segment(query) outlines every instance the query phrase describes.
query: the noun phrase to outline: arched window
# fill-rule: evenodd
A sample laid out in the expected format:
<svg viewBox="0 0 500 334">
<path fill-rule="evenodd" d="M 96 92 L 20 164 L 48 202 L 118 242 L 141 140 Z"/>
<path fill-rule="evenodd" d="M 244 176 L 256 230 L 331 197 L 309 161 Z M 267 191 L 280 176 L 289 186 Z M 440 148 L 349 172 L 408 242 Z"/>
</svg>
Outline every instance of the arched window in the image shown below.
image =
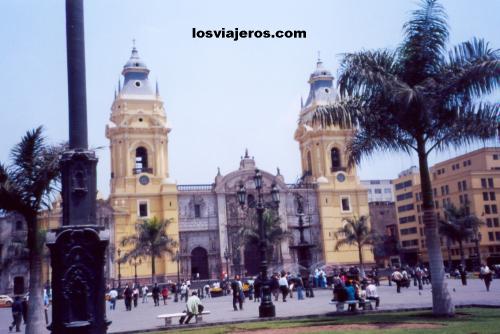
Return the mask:
<svg viewBox="0 0 500 334">
<path fill-rule="evenodd" d="M 150 169 L 148 167 L 148 156 L 147 149 L 141 146 L 136 149 L 135 158 L 135 164 L 134 173 L 137 174 L 147 172 L 151 173 Z"/>
<path fill-rule="evenodd" d="M 341 169 L 341 162 L 340 153 L 338 148 L 332 148 L 331 151 L 331 171 L 337 171 Z"/>
<path fill-rule="evenodd" d="M 307 171 L 310 175 L 312 172 L 312 162 L 311 153 L 309 150 L 307 153 Z"/>
</svg>

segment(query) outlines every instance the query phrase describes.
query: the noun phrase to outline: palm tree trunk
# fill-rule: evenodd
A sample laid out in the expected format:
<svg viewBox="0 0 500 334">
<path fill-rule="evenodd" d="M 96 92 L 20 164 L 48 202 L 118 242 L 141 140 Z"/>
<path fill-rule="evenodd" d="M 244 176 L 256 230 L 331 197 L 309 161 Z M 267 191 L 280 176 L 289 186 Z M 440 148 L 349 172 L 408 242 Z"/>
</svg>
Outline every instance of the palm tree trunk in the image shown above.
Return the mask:
<svg viewBox="0 0 500 334">
<path fill-rule="evenodd" d="M 449 316 L 454 314 L 454 306 L 445 281 L 445 277 L 444 266 L 438 230 L 438 223 L 435 211 L 432 186 L 428 166 L 427 155 L 425 149 L 425 141 L 421 138 L 417 141 L 418 149 L 419 166 L 422 195 L 422 203 L 423 219 L 426 243 L 429 256 L 429 263 L 431 275 L 433 306 L 433 314 L 441 316 Z"/>
<path fill-rule="evenodd" d="M 364 267 L 363 262 L 362 248 L 361 245 L 358 244 L 358 252 L 359 256 L 360 272 L 361 278 L 365 277 Z"/>
<path fill-rule="evenodd" d="M 465 269 L 465 257 L 464 255 L 463 244 L 461 240 L 459 242 L 460 258 L 461 256 L 461 264 L 464 271 Z"/>
<path fill-rule="evenodd" d="M 41 250 L 39 249 L 38 230 L 38 223 L 36 214 L 29 216 L 25 216 L 28 226 L 29 269 L 30 274 L 29 281 L 29 296 L 26 334 L 39 334 L 45 332 L 44 307 L 42 293 L 42 261 Z"/>
<path fill-rule="evenodd" d="M 154 253 L 151 254 L 152 264 L 152 283 L 154 284 L 156 282 L 156 278 L 155 276 L 156 272 L 155 267 L 155 257 Z"/>
</svg>

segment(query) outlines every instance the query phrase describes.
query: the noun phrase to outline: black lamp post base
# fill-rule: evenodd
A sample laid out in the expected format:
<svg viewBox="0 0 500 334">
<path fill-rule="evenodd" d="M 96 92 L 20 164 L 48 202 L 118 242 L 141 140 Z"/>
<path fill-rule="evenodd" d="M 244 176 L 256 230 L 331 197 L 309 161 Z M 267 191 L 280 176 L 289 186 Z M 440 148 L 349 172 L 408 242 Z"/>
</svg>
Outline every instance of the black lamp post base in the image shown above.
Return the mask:
<svg viewBox="0 0 500 334">
<path fill-rule="evenodd" d="M 269 318 L 274 317 L 276 316 L 274 303 L 273 305 L 272 303 L 270 304 L 261 304 L 259 307 L 259 317 L 262 318 Z"/>
</svg>

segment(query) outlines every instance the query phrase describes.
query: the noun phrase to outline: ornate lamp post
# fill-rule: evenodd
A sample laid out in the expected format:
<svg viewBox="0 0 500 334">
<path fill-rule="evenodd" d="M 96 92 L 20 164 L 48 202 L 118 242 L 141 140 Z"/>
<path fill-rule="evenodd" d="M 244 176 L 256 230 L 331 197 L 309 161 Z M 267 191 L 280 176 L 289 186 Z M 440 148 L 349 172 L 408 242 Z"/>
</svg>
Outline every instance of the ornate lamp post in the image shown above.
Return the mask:
<svg viewBox="0 0 500 334">
<path fill-rule="evenodd" d="M 54 334 L 66 334 L 70 333 L 87 334 L 103 334 L 107 332 L 107 328 L 110 323 L 106 318 L 104 266 L 106 248 L 109 242 L 109 231 L 97 225 L 96 214 L 96 195 L 97 191 L 96 176 L 97 158 L 94 151 L 88 149 L 85 60 L 83 0 L 66 0 L 66 25 L 69 125 L 69 147 L 62 155 L 60 160 L 63 215 L 62 226 L 47 233 L 46 239 L 51 255 L 53 297 L 52 302 L 52 322 L 48 328 Z"/>
<path fill-rule="evenodd" d="M 473 241 L 475 242 L 475 246 L 477 255 L 478 267 L 480 267 L 482 262 L 481 258 L 480 247 L 479 245 L 481 240 L 482 240 L 482 234 L 478 231 L 477 227 L 474 232 L 475 232 L 475 237 Z"/>
<path fill-rule="evenodd" d="M 263 318 L 268 317 L 275 317 L 275 307 L 272 302 L 270 286 L 270 281 L 267 275 L 267 262 L 266 255 L 267 245 L 263 215 L 265 210 L 265 205 L 262 190 L 263 185 L 261 172 L 256 168 L 255 175 L 253 178 L 258 195 L 256 206 L 258 220 L 259 238 L 260 239 L 259 246 L 259 250 L 261 262 L 260 268 L 261 270 L 260 276 L 262 283 L 262 288 L 263 294 L 259 308 L 259 317 Z M 246 201 L 246 189 L 242 183 L 237 193 L 239 203 L 243 206 Z M 271 190 L 272 201 L 275 206 L 279 204 L 279 192 L 276 184 L 273 184 Z"/>
<path fill-rule="evenodd" d="M 118 248 L 117 251 L 118 259 L 117 257 L 118 269 L 118 288 L 120 291 L 121 287 L 121 259 L 120 257 L 121 253 L 121 249 Z"/>
<path fill-rule="evenodd" d="M 231 255 L 227 246 L 224 252 L 224 257 L 226 261 L 226 278 L 228 281 L 230 276 L 229 273 L 229 260 L 231 256 Z"/>
<path fill-rule="evenodd" d="M 178 250 L 177 249 L 174 259 L 177 263 L 177 280 L 175 292 L 174 302 L 178 302 L 178 291 L 180 287 L 180 254 Z"/>
</svg>

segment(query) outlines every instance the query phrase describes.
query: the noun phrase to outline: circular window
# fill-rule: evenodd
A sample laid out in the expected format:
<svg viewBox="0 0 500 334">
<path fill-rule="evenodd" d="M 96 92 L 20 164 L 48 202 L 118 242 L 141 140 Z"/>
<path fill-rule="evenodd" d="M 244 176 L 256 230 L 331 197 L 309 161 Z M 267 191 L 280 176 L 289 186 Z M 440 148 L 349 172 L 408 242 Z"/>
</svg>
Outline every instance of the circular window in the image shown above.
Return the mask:
<svg viewBox="0 0 500 334">
<path fill-rule="evenodd" d="M 141 82 L 140 81 L 136 81 L 135 84 L 136 87 L 140 87 L 141 86 Z"/>
<path fill-rule="evenodd" d="M 139 118 L 139 122 L 143 122 L 143 118 Z"/>
<path fill-rule="evenodd" d="M 139 63 L 135 63 L 135 66 L 138 67 L 141 65 Z"/>
<path fill-rule="evenodd" d="M 325 88 L 325 92 L 328 93 L 329 93 L 329 89 L 327 88 Z"/>
<path fill-rule="evenodd" d="M 346 178 L 345 174 L 341 173 L 338 173 L 336 177 L 336 179 L 340 182 L 344 182 Z"/>
</svg>

